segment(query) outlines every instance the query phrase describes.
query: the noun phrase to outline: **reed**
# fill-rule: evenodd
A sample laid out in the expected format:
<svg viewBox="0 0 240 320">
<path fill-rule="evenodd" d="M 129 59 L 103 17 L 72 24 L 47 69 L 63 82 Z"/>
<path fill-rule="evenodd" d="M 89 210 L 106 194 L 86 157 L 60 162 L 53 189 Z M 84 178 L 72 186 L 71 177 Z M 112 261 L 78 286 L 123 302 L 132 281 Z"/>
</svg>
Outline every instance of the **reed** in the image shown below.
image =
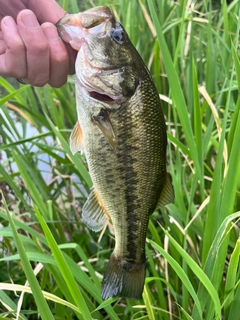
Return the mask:
<svg viewBox="0 0 240 320">
<path fill-rule="evenodd" d="M 168 170 L 171 174 L 175 193 L 175 201 L 166 208 L 154 213 L 150 220 L 146 248 L 148 263 L 143 299 L 139 301 L 111 298 L 103 303 L 100 295 L 101 279 L 114 244 L 111 228 L 107 228 L 104 234 L 95 233 L 88 230 L 81 221 L 81 208 L 91 188 L 91 183 L 84 156 L 71 154 L 68 142 L 70 133 L 77 119 L 74 92 L 74 79 L 70 77 L 67 84 L 58 90 L 47 86 L 40 88 L 20 85 L 8 79 L 0 78 L 0 200 L 0 317 L 10 319 L 90 319 L 211 320 L 216 319 L 239 320 L 240 280 L 239 257 L 240 253 L 239 230 L 240 204 L 240 152 L 239 143 L 240 121 L 240 72 L 239 51 L 240 9 L 238 0 L 227 2 L 196 1 L 112 0 L 109 5 L 124 27 L 149 68 L 160 95 L 168 129 Z M 90 1 L 64 0 L 59 2 L 68 12 L 75 12 L 106 3 L 100 0 Z"/>
</svg>

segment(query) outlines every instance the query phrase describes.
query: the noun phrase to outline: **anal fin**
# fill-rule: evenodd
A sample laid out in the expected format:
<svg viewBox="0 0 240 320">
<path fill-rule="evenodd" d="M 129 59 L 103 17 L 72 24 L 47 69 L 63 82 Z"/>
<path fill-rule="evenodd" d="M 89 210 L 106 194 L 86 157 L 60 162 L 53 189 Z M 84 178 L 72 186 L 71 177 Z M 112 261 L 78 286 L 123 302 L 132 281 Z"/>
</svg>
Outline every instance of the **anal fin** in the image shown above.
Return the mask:
<svg viewBox="0 0 240 320">
<path fill-rule="evenodd" d="M 171 177 L 169 173 L 167 173 L 166 176 L 166 180 L 162 191 L 156 208 L 157 209 L 166 205 L 173 202 L 174 200 L 174 192 L 173 187 L 171 181 Z"/>
<path fill-rule="evenodd" d="M 82 130 L 78 121 L 74 127 L 70 136 L 70 148 L 72 153 L 74 154 L 78 152 L 79 150 L 82 154 L 84 151 L 84 149 L 82 135 Z"/>
<path fill-rule="evenodd" d="M 109 219 L 109 216 L 96 190 L 97 189 L 93 189 L 88 198 L 82 209 L 82 218 L 84 222 L 87 226 L 90 229 L 96 232 L 101 231 L 104 226 L 106 222 L 107 219 Z"/>
</svg>

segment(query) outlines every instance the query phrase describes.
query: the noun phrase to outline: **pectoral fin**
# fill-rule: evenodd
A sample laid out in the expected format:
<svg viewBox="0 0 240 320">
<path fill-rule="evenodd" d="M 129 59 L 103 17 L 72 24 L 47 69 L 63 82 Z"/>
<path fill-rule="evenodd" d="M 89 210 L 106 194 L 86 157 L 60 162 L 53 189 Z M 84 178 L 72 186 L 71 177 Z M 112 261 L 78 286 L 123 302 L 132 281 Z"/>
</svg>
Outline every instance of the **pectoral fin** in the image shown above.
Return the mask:
<svg viewBox="0 0 240 320">
<path fill-rule="evenodd" d="M 96 232 L 100 231 L 104 226 L 107 219 L 109 219 L 109 216 L 96 190 L 94 188 L 90 194 L 87 200 L 82 209 L 82 217 L 84 222 L 87 226 L 87 227 Z"/>
<path fill-rule="evenodd" d="M 100 113 L 96 116 L 93 116 L 92 119 L 94 123 L 98 126 L 108 141 L 111 146 L 115 151 L 116 148 L 116 140 L 113 128 L 111 122 L 109 118 L 109 114 L 107 110 L 103 109 L 102 109 Z"/>
<path fill-rule="evenodd" d="M 71 134 L 70 137 L 70 148 L 72 153 L 74 154 L 78 152 L 79 150 L 82 154 L 84 151 L 82 135 L 82 131 L 79 122 L 77 122 L 73 129 Z"/>
<path fill-rule="evenodd" d="M 166 176 L 166 181 L 160 196 L 156 209 L 160 209 L 159 208 L 164 206 L 168 204 L 173 202 L 174 200 L 174 192 L 173 187 L 171 181 L 171 177 L 169 173 L 167 173 Z"/>
</svg>

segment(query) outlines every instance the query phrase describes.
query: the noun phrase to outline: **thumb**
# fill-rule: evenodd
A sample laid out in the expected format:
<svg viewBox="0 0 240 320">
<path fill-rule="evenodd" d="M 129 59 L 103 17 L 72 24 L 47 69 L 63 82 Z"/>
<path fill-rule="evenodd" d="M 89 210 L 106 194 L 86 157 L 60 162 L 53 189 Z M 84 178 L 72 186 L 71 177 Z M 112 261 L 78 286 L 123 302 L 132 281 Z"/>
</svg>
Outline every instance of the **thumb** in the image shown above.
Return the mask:
<svg viewBox="0 0 240 320">
<path fill-rule="evenodd" d="M 29 0 L 27 8 L 34 12 L 37 18 L 40 23 L 49 22 L 56 24 L 66 13 L 58 4 L 55 0 L 37 0 L 39 1 L 33 0 Z"/>
</svg>

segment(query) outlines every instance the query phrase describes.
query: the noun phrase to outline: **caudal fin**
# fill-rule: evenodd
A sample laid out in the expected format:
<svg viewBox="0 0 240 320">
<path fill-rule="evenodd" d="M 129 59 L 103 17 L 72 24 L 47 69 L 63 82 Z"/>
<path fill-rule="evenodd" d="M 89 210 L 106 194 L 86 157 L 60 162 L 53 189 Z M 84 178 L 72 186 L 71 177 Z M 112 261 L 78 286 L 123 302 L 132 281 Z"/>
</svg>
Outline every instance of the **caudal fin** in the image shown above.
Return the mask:
<svg viewBox="0 0 240 320">
<path fill-rule="evenodd" d="M 102 299 L 105 300 L 111 297 L 122 297 L 137 300 L 141 299 L 144 286 L 145 276 L 145 263 L 139 264 L 134 264 L 126 261 L 122 259 L 115 257 L 113 253 L 110 258 L 108 266 L 103 278 L 102 287 Z"/>
</svg>

